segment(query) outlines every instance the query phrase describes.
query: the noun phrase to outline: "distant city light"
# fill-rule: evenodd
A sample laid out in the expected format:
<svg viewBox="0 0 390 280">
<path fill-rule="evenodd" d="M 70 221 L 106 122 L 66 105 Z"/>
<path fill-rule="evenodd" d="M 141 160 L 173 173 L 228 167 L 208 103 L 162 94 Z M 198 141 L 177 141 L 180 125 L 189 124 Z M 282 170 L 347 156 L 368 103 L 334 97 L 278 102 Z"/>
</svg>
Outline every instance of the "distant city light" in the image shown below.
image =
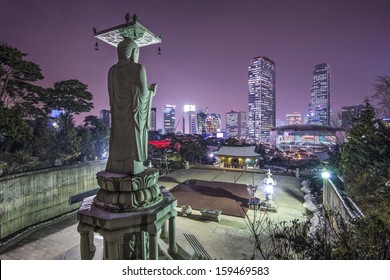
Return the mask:
<svg viewBox="0 0 390 280">
<path fill-rule="evenodd" d="M 184 112 L 195 112 L 195 105 L 184 105 Z"/>
<path fill-rule="evenodd" d="M 51 111 L 51 117 L 53 118 L 57 118 L 64 112 L 63 110 L 59 110 L 55 109 Z"/>
</svg>

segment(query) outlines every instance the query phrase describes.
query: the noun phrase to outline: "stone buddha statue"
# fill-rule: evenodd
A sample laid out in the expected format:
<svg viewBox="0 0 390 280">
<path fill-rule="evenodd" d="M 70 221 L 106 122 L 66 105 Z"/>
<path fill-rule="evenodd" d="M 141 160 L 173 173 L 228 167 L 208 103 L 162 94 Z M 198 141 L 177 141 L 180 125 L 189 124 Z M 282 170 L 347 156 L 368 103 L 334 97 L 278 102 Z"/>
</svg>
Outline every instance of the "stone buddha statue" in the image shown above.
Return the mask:
<svg viewBox="0 0 390 280">
<path fill-rule="evenodd" d="M 147 85 L 147 78 L 145 69 L 142 65 L 138 63 L 139 55 L 139 48 L 134 40 L 125 37 L 124 40 L 118 44 L 118 62 L 110 68 L 108 75 L 108 84 L 111 118 L 112 117 L 109 150 L 109 156 L 106 167 L 106 172 L 133 175 L 139 174 L 145 171 L 143 163 L 147 158 L 148 134 L 150 127 L 150 115 L 152 99 L 156 92 L 156 84 L 152 84 L 149 88 Z"/>
</svg>

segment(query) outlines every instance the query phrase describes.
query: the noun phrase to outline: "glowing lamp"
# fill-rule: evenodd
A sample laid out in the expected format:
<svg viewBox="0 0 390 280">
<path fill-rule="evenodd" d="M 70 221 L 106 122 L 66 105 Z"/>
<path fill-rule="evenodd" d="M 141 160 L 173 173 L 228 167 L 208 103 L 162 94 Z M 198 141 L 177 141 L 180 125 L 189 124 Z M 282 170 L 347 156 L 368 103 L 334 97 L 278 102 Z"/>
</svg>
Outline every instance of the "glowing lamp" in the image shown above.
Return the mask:
<svg viewBox="0 0 390 280">
<path fill-rule="evenodd" d="M 322 178 L 325 179 L 329 179 L 330 177 L 330 172 L 326 171 L 323 171 L 321 174 Z"/>
</svg>

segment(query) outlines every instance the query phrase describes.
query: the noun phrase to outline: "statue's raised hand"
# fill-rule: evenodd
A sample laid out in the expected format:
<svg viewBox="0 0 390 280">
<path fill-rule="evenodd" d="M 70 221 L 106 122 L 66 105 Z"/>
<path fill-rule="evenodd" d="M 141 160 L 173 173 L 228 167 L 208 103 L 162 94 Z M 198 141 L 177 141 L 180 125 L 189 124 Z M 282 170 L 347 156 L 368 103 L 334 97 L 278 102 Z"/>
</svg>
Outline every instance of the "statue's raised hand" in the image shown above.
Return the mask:
<svg viewBox="0 0 390 280">
<path fill-rule="evenodd" d="M 151 84 L 149 87 L 149 91 L 150 91 L 152 96 L 155 96 L 157 88 L 157 84 L 155 83 Z"/>
</svg>

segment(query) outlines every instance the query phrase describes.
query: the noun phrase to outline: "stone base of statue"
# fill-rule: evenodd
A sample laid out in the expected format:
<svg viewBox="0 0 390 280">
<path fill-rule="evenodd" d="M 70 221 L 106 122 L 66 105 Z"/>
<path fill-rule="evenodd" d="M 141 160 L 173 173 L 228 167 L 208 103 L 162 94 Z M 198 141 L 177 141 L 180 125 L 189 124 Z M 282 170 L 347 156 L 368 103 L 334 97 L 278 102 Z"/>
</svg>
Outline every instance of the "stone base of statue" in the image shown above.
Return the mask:
<svg viewBox="0 0 390 280">
<path fill-rule="evenodd" d="M 122 259 L 150 259 L 155 260 L 159 259 L 158 233 L 160 230 L 162 239 L 168 237 L 169 244 L 168 254 L 177 254 L 177 249 L 175 231 L 175 223 L 177 200 L 171 193 L 157 185 L 158 171 L 154 169 L 148 169 L 144 173 L 136 175 L 127 175 L 110 173 L 104 171 L 97 173 L 97 178 L 100 189 L 96 196 L 84 199 L 77 213 L 77 217 L 79 221 L 78 230 L 81 236 L 80 243 L 81 259 L 93 259 L 95 248 L 93 241 L 95 232 L 100 234 L 104 238 L 103 259 L 113 260 Z"/>
<path fill-rule="evenodd" d="M 163 196 L 159 188 L 157 183 L 159 176 L 158 170 L 151 168 L 146 170 L 142 174 L 132 175 L 119 174 L 102 171 L 97 173 L 97 180 L 100 188 L 94 200 L 95 206 L 108 211 L 115 212 L 126 212 L 145 209 L 152 207 L 158 204 L 162 201 Z"/>
</svg>

